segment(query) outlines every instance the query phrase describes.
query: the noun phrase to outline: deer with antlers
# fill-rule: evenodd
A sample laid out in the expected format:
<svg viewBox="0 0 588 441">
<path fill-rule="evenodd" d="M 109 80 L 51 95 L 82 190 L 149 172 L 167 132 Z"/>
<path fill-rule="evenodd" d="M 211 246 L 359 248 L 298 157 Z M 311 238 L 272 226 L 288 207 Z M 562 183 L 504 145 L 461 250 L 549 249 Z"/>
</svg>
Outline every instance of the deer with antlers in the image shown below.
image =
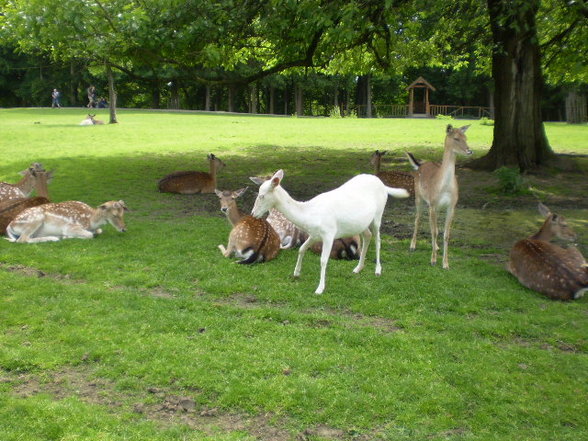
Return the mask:
<svg viewBox="0 0 588 441">
<path fill-rule="evenodd" d="M 274 259 L 278 254 L 280 250 L 280 238 L 269 223 L 264 219 L 258 219 L 252 216 L 243 214 L 237 206 L 236 199 L 242 195 L 247 189 L 247 187 L 234 191 L 223 191 L 215 190 L 216 195 L 220 198 L 221 210 L 227 217 L 233 227 L 230 233 L 227 248 L 222 245 L 217 246 L 225 257 L 229 257 L 233 254 L 240 259 L 237 263 L 244 264 L 248 264 L 264 262 Z"/>
<path fill-rule="evenodd" d="M 182 171 L 174 172 L 164 177 L 158 181 L 158 188 L 160 192 L 176 193 L 183 194 L 214 193 L 217 186 L 217 172 L 225 166 L 224 162 L 213 154 L 206 156 L 209 163 L 209 172 L 193 171 Z"/>
<path fill-rule="evenodd" d="M 123 200 L 105 202 L 95 209 L 82 202 L 76 201 L 70 201 L 58 203 L 50 203 L 26 209 L 16 216 L 6 229 L 7 239 L 12 242 L 27 243 L 37 243 L 72 238 L 90 239 L 102 233 L 100 226 L 109 223 L 120 232 L 126 232 L 126 226 L 124 220 L 124 213 L 129 210 Z"/>
<path fill-rule="evenodd" d="M 510 252 L 510 258 L 506 269 L 517 278 L 522 285 L 557 300 L 569 300 L 581 298 L 588 289 L 588 264 L 578 249 L 574 247 L 564 248 L 550 242 L 554 238 L 572 242 L 576 240 L 576 235 L 563 216 L 553 213 L 544 205 L 540 203 L 538 207 L 540 214 L 546 219 L 538 232 L 527 238 L 516 242 Z"/>
<path fill-rule="evenodd" d="M 469 126 L 454 128 L 448 124 L 446 131 L 443 160 L 440 164 L 431 162 L 420 163 L 412 154 L 407 152 L 410 163 L 416 171 L 415 176 L 415 194 L 416 212 L 414 230 L 410 246 L 411 251 L 416 250 L 418 228 L 424 203 L 428 206 L 432 245 L 431 265 L 436 265 L 438 248 L 437 243 L 438 228 L 437 219 L 439 211 L 446 208 L 446 215 L 443 238 L 443 269 L 449 269 L 448 248 L 451 226 L 458 197 L 458 184 L 455 174 L 456 154 L 470 155 L 474 152 L 468 146 L 465 133 Z"/>
</svg>

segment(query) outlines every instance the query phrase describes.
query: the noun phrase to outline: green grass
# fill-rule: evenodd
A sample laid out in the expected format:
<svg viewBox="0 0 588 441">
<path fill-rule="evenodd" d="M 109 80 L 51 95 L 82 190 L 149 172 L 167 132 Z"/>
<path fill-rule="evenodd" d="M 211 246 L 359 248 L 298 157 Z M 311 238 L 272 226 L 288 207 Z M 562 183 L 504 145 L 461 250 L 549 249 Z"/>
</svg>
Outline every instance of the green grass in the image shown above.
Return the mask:
<svg viewBox="0 0 588 441">
<path fill-rule="evenodd" d="M 23 245 L 0 242 L 0 436 L 1 440 L 334 440 L 576 440 L 588 437 L 588 419 L 585 408 L 588 385 L 587 301 L 556 303 L 524 288 L 502 269 L 509 243 L 540 225 L 530 195 L 513 209 L 485 209 L 467 193 L 477 188 L 462 184 L 463 206 L 458 210 L 448 272 L 428 265 L 430 252 L 426 222 L 416 253 L 409 253 L 406 235 L 383 237 L 383 275 L 374 277 L 372 246 L 364 273 L 353 275 L 354 262 L 330 261 L 325 295 L 312 295 L 318 281 L 318 256 L 307 254 L 300 279 L 291 278 L 297 252 L 284 250 L 274 262 L 252 266 L 236 265 L 221 256 L 216 245 L 226 242 L 230 227 L 219 211 L 215 195 L 182 196 L 157 193 L 156 180 L 174 169 L 206 169 L 206 153 L 215 152 L 228 166 L 218 175 L 221 189 L 235 189 L 249 184 L 248 177 L 285 169 L 284 185 L 295 197 L 306 198 L 340 184 L 354 174 L 370 171 L 369 156 L 374 149 L 386 149 L 395 161 L 408 149 L 425 158 L 439 158 L 446 120 L 292 118 L 130 111 L 119 111 L 119 125 L 79 127 L 84 109 L 0 109 L 0 147 L 5 159 L 0 166 L 0 180 L 15 182 L 21 170 L 35 160 L 56 171 L 49 189 L 53 201 L 76 199 L 95 205 L 110 199 L 124 199 L 132 210 L 127 216 L 128 233 L 120 234 L 108 226 L 96 240 Z M 546 125 L 548 137 L 558 152 L 588 153 L 588 126 Z M 390 231 L 411 232 L 413 209 L 408 202 L 390 201 L 384 218 Z M 473 121 L 467 137 L 477 156 L 489 148 L 493 128 Z M 588 232 L 586 203 L 561 210 L 583 239 Z M 575 188 L 561 184 L 557 175 L 541 183 L 555 200 L 573 200 Z M 250 209 L 254 191 L 245 195 L 241 207 Z M 586 177 L 575 174 L 576 185 L 585 184 Z"/>
</svg>

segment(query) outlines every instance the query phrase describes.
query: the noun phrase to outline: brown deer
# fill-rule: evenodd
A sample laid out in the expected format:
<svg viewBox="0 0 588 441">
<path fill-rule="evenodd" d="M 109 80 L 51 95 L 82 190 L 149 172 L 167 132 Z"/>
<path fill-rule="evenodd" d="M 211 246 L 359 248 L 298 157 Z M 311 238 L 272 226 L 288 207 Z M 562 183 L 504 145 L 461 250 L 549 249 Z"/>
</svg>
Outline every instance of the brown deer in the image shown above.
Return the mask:
<svg viewBox="0 0 588 441">
<path fill-rule="evenodd" d="M 370 164 L 374 166 L 374 174 L 381 179 L 384 184 L 391 187 L 402 188 L 406 189 L 409 193 L 411 197 L 414 197 L 415 192 L 414 177 L 414 172 L 409 172 L 396 170 L 392 171 L 381 171 L 381 158 L 388 152 L 376 150 L 372 155 L 370 159 Z"/>
<path fill-rule="evenodd" d="M 257 219 L 252 216 L 243 214 L 237 206 L 236 199 L 244 193 L 247 187 L 234 191 L 215 191 L 220 200 L 221 210 L 227 217 L 233 227 L 230 233 L 227 248 L 222 245 L 217 246 L 226 258 L 234 254 L 241 259 L 237 263 L 244 264 L 248 264 L 264 262 L 274 259 L 278 254 L 280 250 L 280 239 L 278 235 L 267 221 L 263 219 Z"/>
<path fill-rule="evenodd" d="M 218 171 L 226 165 L 220 159 L 213 154 L 209 154 L 207 158 L 209 162 L 209 173 L 198 171 L 180 171 L 172 173 L 159 180 L 158 184 L 158 188 L 160 192 L 176 193 L 183 194 L 214 193 L 216 188 L 217 180 L 216 176 Z"/>
<path fill-rule="evenodd" d="M 53 172 L 44 172 L 35 172 L 37 175 L 35 186 L 37 196 L 33 197 L 12 199 L 0 202 L 0 234 L 5 234 L 7 225 L 22 211 L 28 208 L 41 205 L 49 202 L 48 188 L 48 184 L 51 180 L 53 176 Z"/>
<path fill-rule="evenodd" d="M 90 239 L 103 232 L 99 226 L 109 223 L 120 232 L 126 232 L 126 226 L 124 220 L 124 213 L 129 210 L 123 200 L 118 201 L 107 201 L 95 209 L 82 202 L 76 201 L 70 201 L 58 203 L 50 203 L 26 209 L 18 215 L 6 228 L 7 241 L 23 243 L 37 243 L 72 238 Z"/>
<path fill-rule="evenodd" d="M 429 219 L 431 234 L 432 246 L 431 265 L 435 265 L 437 258 L 437 237 L 438 233 L 437 216 L 441 209 L 446 208 L 446 215 L 443 239 L 443 268 L 448 270 L 448 246 L 450 235 L 450 231 L 455 209 L 458 199 L 458 185 L 455 173 L 456 154 L 470 155 L 474 152 L 468 146 L 465 133 L 469 126 L 454 128 L 447 125 L 443 159 L 441 164 L 430 162 L 421 163 L 415 159 L 413 155 L 407 153 L 410 163 L 416 171 L 415 176 L 415 195 L 416 211 L 414 231 L 410 246 L 411 251 L 416 250 L 417 236 L 420 218 L 425 202 L 429 209 Z"/>
<path fill-rule="evenodd" d="M 549 241 L 554 237 L 568 241 L 576 241 L 576 235 L 568 224 L 563 216 L 553 213 L 544 205 L 540 203 L 538 207 L 540 213 L 545 219 L 541 229 L 535 234 L 525 239 L 516 242 L 511 251 L 507 270 L 517 278 L 522 285 L 545 295 L 552 299 L 563 300 L 579 299 L 588 289 L 588 267 L 584 258 L 578 249 L 574 247 L 565 249 Z"/>
<path fill-rule="evenodd" d="M 272 207 L 266 220 L 274 229 L 279 235 L 281 242 L 281 249 L 287 249 L 296 248 L 300 246 L 307 240 L 309 235 L 294 224 L 289 220 L 279 211 Z M 359 259 L 360 241 L 359 235 L 334 240 L 330 255 L 331 259 L 338 259 L 355 260 Z M 322 242 L 316 242 L 310 248 L 312 252 L 320 255 L 322 251 Z M 258 185 L 271 178 L 271 176 L 266 177 L 250 177 L 250 180 Z"/>
<path fill-rule="evenodd" d="M 15 184 L 11 184 L 4 182 L 0 182 L 0 201 L 5 201 L 13 199 L 17 199 L 27 197 L 31 194 L 36 187 L 39 173 L 46 172 L 42 165 L 42 164 L 34 162 L 28 168 L 18 173 L 23 176 L 20 181 Z"/>
<path fill-rule="evenodd" d="M 104 121 L 95 119 L 96 114 L 88 114 L 86 118 L 80 122 L 80 126 L 100 125 L 104 125 Z"/>
</svg>

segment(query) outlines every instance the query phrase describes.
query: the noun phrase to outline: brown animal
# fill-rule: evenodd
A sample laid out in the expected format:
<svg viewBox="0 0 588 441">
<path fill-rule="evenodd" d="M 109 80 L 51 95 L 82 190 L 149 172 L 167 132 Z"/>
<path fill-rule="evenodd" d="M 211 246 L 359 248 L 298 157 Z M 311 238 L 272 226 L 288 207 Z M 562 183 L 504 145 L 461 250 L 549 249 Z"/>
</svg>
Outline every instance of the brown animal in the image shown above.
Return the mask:
<svg viewBox="0 0 588 441">
<path fill-rule="evenodd" d="M 244 193 L 247 187 L 234 191 L 215 191 L 220 200 L 221 210 L 227 217 L 233 227 L 230 233 L 227 248 L 222 245 L 217 246 L 226 258 L 234 254 L 237 257 L 242 259 L 237 262 L 243 264 L 248 264 L 264 262 L 274 259 L 278 254 L 280 250 L 280 239 L 278 235 L 271 226 L 265 219 L 257 219 L 250 215 L 246 215 L 239 210 L 236 203 L 236 199 Z"/>
<path fill-rule="evenodd" d="M 37 177 L 35 185 L 37 196 L 33 197 L 12 199 L 0 202 L 0 234 L 5 234 L 8 225 L 20 212 L 28 208 L 41 205 L 50 202 L 49 199 L 47 184 L 52 179 L 53 173 L 44 171 L 42 172 L 36 172 Z"/>
<path fill-rule="evenodd" d="M 374 174 L 381 179 L 384 184 L 391 187 L 402 188 L 406 189 L 409 193 L 411 197 L 414 197 L 415 192 L 414 185 L 414 172 L 409 172 L 396 170 L 394 171 L 381 171 L 381 158 L 388 152 L 376 150 L 372 155 L 370 159 L 370 164 L 374 166 Z"/>
<path fill-rule="evenodd" d="M 31 194 L 36 187 L 37 183 L 38 174 L 46 171 L 41 164 L 36 162 L 31 164 L 28 168 L 18 173 L 23 176 L 21 180 L 15 184 L 11 184 L 4 182 L 0 182 L 0 201 L 5 201 L 13 199 L 17 199 L 27 197 Z"/>
<path fill-rule="evenodd" d="M 218 171 L 226 165 L 220 159 L 213 154 L 209 154 L 207 158 L 209 162 L 209 173 L 198 171 L 180 171 L 172 173 L 159 180 L 158 185 L 159 192 L 164 192 L 184 194 L 214 193 L 216 188 L 217 180 L 216 176 Z"/>
<path fill-rule="evenodd" d="M 282 249 L 287 249 L 299 247 L 308 239 L 309 235 L 289 220 L 279 211 L 273 208 L 269 212 L 268 216 L 266 220 L 274 229 L 280 237 Z M 360 241 L 360 237 L 358 235 L 351 237 L 341 238 L 334 241 L 331 249 L 330 258 L 337 259 L 355 260 L 359 259 Z M 319 241 L 313 244 L 310 249 L 313 252 L 320 255 L 322 251 L 322 242 Z M 250 180 L 258 185 L 271 178 L 269 177 L 250 177 Z"/>
<path fill-rule="evenodd" d="M 416 171 L 415 176 L 415 193 L 416 213 L 414 231 L 410 246 L 411 251 L 416 250 L 417 235 L 420 218 L 424 204 L 428 204 L 432 244 L 431 265 L 435 265 L 437 258 L 437 237 L 438 233 L 437 218 L 438 213 L 441 209 L 446 208 L 446 215 L 443 242 L 443 269 L 449 268 L 448 259 L 448 245 L 452 220 L 458 199 L 458 184 L 455 175 L 456 154 L 470 155 L 474 152 L 468 146 L 465 132 L 470 125 L 455 129 L 449 124 L 446 130 L 443 159 L 441 164 L 430 162 L 421 163 L 415 159 L 413 155 L 407 153 L 410 163 Z"/>
<path fill-rule="evenodd" d="M 553 213 L 544 205 L 540 203 L 538 208 L 545 221 L 539 231 L 528 238 L 516 242 L 510 253 L 510 260 L 506 269 L 517 278 L 522 285 L 541 293 L 552 299 L 563 300 L 579 299 L 588 289 L 588 267 L 584 258 L 578 249 L 574 247 L 565 249 L 550 242 L 553 237 L 568 241 L 576 240 L 576 235 L 566 222 L 563 216 Z"/>
<path fill-rule="evenodd" d="M 103 232 L 99 226 L 109 223 L 120 232 L 126 232 L 126 226 L 124 220 L 124 213 L 129 210 L 123 200 L 118 201 L 107 201 L 95 209 L 82 202 L 76 201 L 70 201 L 58 203 L 50 203 L 26 209 L 19 214 L 6 228 L 7 239 L 12 242 L 27 243 L 37 243 L 72 238 L 90 239 Z"/>
</svg>

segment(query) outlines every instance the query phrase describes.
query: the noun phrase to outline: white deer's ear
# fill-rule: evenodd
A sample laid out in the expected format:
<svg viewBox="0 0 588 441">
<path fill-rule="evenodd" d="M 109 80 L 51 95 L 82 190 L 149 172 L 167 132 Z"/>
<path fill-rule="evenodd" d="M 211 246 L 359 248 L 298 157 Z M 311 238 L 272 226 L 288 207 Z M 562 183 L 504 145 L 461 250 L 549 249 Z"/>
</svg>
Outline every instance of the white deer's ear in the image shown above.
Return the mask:
<svg viewBox="0 0 588 441">
<path fill-rule="evenodd" d="M 543 204 L 540 202 L 538 205 L 538 209 L 540 214 L 544 217 L 548 217 L 551 213 L 551 212 L 548 207 Z"/>
<path fill-rule="evenodd" d="M 275 173 L 271 179 L 271 180 L 272 187 L 276 187 L 281 184 L 280 183 L 283 178 L 284 174 L 282 168 Z"/>
</svg>

